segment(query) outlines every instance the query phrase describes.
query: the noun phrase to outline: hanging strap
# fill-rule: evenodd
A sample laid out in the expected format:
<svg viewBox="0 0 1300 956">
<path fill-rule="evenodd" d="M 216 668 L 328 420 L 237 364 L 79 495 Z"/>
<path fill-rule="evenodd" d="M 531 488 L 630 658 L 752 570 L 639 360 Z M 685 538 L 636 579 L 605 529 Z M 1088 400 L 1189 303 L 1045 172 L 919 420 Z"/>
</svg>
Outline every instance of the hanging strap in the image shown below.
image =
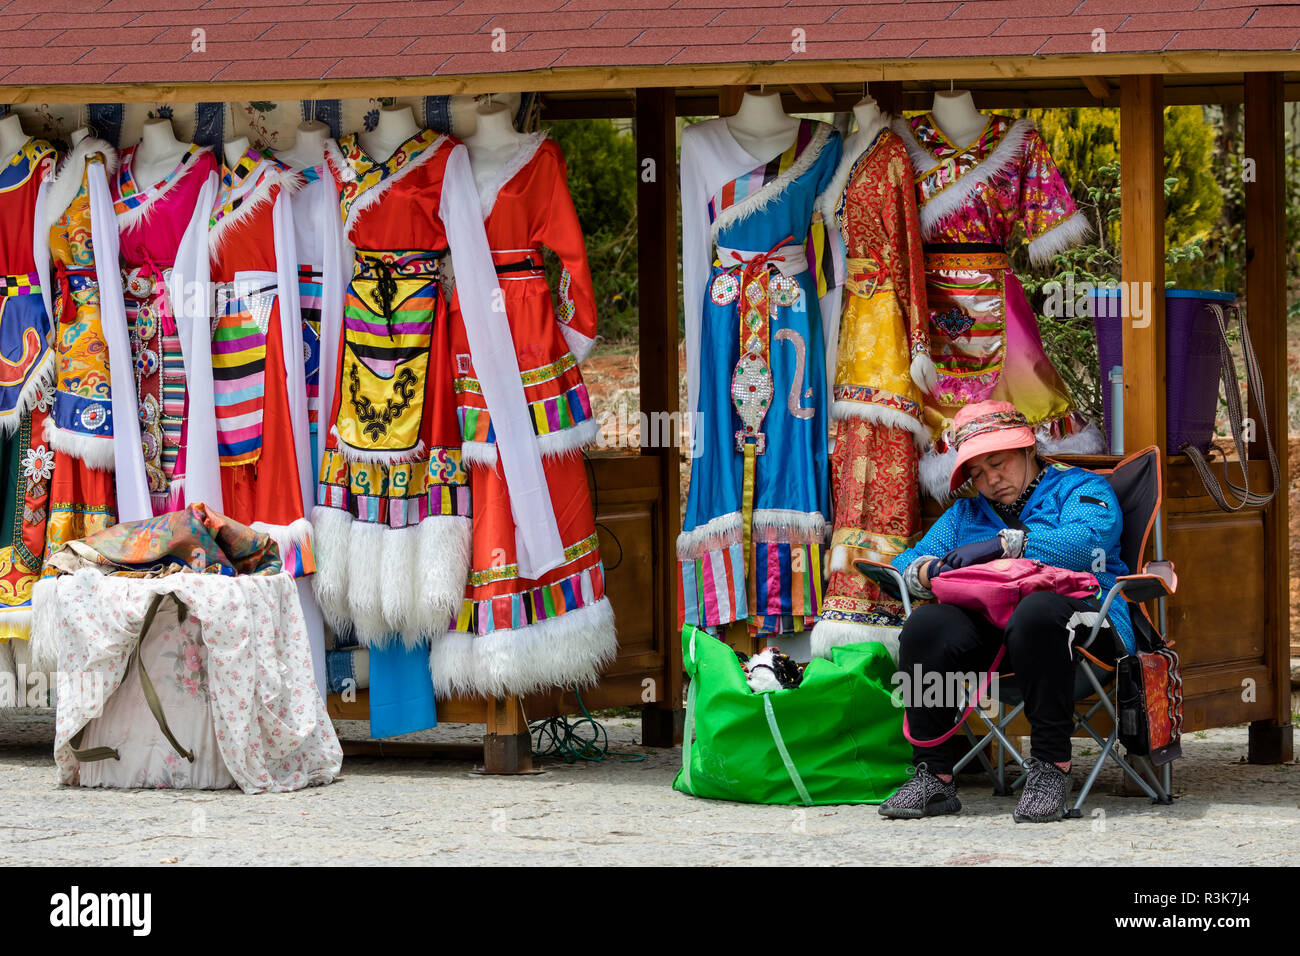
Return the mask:
<svg viewBox="0 0 1300 956">
<path fill-rule="evenodd" d="M 1232 308 L 1241 330 L 1242 351 L 1246 366 L 1247 395 L 1253 394 L 1265 439 L 1272 475 L 1271 487 L 1266 494 L 1250 491 L 1248 447 L 1243 438 L 1243 416 L 1238 384 L 1237 368 L 1228 346 L 1225 310 L 1215 302 L 1206 304 L 1215 316 L 1220 330 L 1220 376 L 1226 398 L 1231 432 L 1244 482 L 1239 486 L 1227 477 L 1227 465 L 1225 461 L 1225 478 L 1228 487 L 1240 501 L 1234 504 L 1228 501 L 1223 488 L 1211 470 L 1201 449 L 1185 443 L 1178 451 L 1187 455 L 1196 469 L 1208 494 L 1223 511 L 1236 512 L 1249 506 L 1262 507 L 1274 497 L 1280 484 L 1280 471 L 1269 429 L 1263 380 L 1249 334 L 1248 325 L 1237 308 Z"/>
<path fill-rule="evenodd" d="M 1006 645 L 1002 644 L 981 680 L 978 692 L 962 713 L 961 717 L 953 727 L 941 736 L 930 740 L 921 740 L 912 736 L 909 729 L 905 710 L 903 720 L 903 732 L 906 739 L 915 746 L 925 748 L 937 746 L 947 741 L 961 729 L 980 700 L 986 696 L 992 675 L 997 669 L 1002 660 L 1006 650 Z"/>
<path fill-rule="evenodd" d="M 682 755 L 683 767 L 683 783 L 687 792 L 694 794 L 691 776 L 691 770 L 695 713 L 699 673 L 694 669 L 695 661 L 695 635 L 692 631 L 688 651 L 690 659 L 690 681 L 688 689 L 683 735 Z"/>
<path fill-rule="evenodd" d="M 194 754 L 179 743 L 169 727 L 154 685 L 144 666 L 142 647 L 144 639 L 150 630 L 163 600 L 168 597 L 176 603 L 178 620 L 184 622 L 189 610 L 172 591 L 153 595 L 130 655 L 136 657 L 138 673 L 142 691 L 149 709 L 164 736 L 177 754 L 192 763 L 196 760 Z M 114 748 L 104 746 L 80 750 L 80 745 L 88 725 L 81 728 L 70 740 L 71 752 L 81 764 L 107 759 L 120 759 L 120 753 Z"/>
<path fill-rule="evenodd" d="M 813 802 L 791 758 L 776 720 L 771 701 L 771 693 L 764 693 L 763 698 L 766 719 L 775 744 L 791 781 L 805 806 L 811 806 Z"/>
</svg>

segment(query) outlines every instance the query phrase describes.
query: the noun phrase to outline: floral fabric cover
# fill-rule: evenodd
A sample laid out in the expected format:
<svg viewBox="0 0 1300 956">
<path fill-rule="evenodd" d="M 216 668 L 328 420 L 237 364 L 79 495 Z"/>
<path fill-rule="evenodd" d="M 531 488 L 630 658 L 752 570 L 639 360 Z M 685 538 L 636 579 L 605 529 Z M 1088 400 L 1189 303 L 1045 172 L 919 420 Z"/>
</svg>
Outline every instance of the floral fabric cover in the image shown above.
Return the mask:
<svg viewBox="0 0 1300 956">
<path fill-rule="evenodd" d="M 32 629 L 33 651 L 38 661 L 58 672 L 55 754 L 59 783 L 135 787 L 221 787 L 236 783 L 245 793 L 282 792 L 332 782 L 340 772 L 343 754 L 315 682 L 305 625 L 294 580 L 289 574 L 252 575 L 174 574 L 148 579 L 107 575 L 87 567 L 43 583 L 38 591 Z M 152 597 L 159 593 L 172 593 L 189 609 L 185 622 L 178 621 L 173 603 L 165 600 L 144 645 L 146 667 L 163 701 L 163 710 L 179 742 L 197 755 L 192 765 L 168 745 L 142 700 L 131 652 Z M 71 738 L 94 720 L 81 746 L 109 745 L 119 749 L 123 758 L 81 765 L 72 752 Z M 217 762 L 223 763 L 227 779 L 218 773 Z"/>
</svg>

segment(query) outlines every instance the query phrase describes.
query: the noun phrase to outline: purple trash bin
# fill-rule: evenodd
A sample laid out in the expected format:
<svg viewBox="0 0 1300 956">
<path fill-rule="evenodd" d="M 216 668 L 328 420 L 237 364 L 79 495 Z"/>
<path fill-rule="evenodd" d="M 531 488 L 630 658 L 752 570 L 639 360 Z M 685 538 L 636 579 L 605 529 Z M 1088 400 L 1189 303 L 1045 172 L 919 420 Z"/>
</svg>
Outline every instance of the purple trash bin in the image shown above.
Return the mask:
<svg viewBox="0 0 1300 956">
<path fill-rule="evenodd" d="M 1166 379 L 1167 453 L 1177 455 L 1186 443 L 1207 452 L 1213 437 L 1219 392 L 1219 334 L 1217 322 L 1207 305 L 1213 301 L 1227 308 L 1235 304 L 1236 298 L 1232 293 L 1206 290 L 1170 289 L 1166 291 Z M 1101 372 L 1106 432 L 1110 435 L 1112 416 L 1109 372 L 1114 366 L 1123 364 L 1121 298 L 1119 288 L 1102 288 L 1094 291 L 1091 298 Z"/>
</svg>

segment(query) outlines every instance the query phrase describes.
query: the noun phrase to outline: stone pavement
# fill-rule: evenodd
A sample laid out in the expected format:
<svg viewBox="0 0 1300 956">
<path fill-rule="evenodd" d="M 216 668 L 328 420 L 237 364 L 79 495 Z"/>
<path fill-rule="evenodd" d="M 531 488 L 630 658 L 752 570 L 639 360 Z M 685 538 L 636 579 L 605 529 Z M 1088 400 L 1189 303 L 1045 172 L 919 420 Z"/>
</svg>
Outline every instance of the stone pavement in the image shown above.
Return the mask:
<svg viewBox="0 0 1300 956">
<path fill-rule="evenodd" d="M 801 809 L 707 801 L 674 792 L 670 784 L 680 764 L 680 750 L 645 750 L 646 761 L 567 765 L 551 759 L 541 775 L 508 778 L 473 775 L 469 763 L 412 758 L 347 757 L 342 778 L 333 785 L 290 794 L 246 796 L 236 791 L 109 791 L 57 787 L 50 751 L 54 729 L 51 712 L 0 712 L 0 864 L 133 865 L 574 864 L 1110 864 L 1211 865 L 1300 864 L 1300 765 L 1245 765 L 1246 727 L 1220 729 L 1184 738 L 1185 758 L 1175 764 L 1176 803 L 1171 807 L 1152 806 L 1146 798 L 1111 795 L 1120 774 L 1107 767 L 1084 819 L 1044 825 L 1013 824 L 1011 799 L 995 797 L 979 777 L 963 777 L 961 815 L 922 821 L 886 821 L 869 805 Z M 639 720 L 606 720 L 612 749 L 638 751 Z M 414 737 L 475 741 L 482 726 L 455 725 Z M 1087 743 L 1075 741 L 1076 787 L 1091 766 Z M 341 737 L 364 738 L 365 724 L 341 722 Z"/>
</svg>

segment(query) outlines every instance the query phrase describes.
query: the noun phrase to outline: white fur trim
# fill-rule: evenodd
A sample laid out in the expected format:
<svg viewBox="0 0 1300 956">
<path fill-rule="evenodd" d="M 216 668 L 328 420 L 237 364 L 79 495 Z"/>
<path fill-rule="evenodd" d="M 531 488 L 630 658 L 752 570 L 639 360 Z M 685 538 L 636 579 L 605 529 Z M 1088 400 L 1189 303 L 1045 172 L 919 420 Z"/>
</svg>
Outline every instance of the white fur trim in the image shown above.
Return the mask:
<svg viewBox="0 0 1300 956">
<path fill-rule="evenodd" d="M 953 495 L 949 488 L 953 468 L 956 462 L 957 454 L 955 448 L 949 447 L 947 452 L 939 454 L 932 448 L 919 459 L 919 483 L 922 490 L 931 497 L 942 504 L 946 504 L 952 499 Z"/>
<path fill-rule="evenodd" d="M 914 383 L 926 394 L 931 394 L 937 385 L 937 370 L 930 355 L 923 353 L 918 353 L 911 362 L 909 372 Z"/>
<path fill-rule="evenodd" d="M 714 550 L 725 545 L 740 541 L 742 517 L 738 511 L 719 516 L 689 531 L 684 531 L 679 534 L 676 545 L 678 559 L 691 559 L 697 557 L 704 551 Z"/>
<path fill-rule="evenodd" d="M 560 322 L 560 329 L 566 343 L 577 362 L 581 363 L 587 358 L 595 341 L 593 337 L 589 337 Z"/>
<path fill-rule="evenodd" d="M 824 222 L 837 228 L 840 224 L 834 220 L 835 209 L 848 185 L 848 178 L 854 166 L 870 147 L 881 145 L 875 139 L 881 131 L 889 128 L 893 120 L 889 114 L 881 112 L 878 118 L 865 128 L 859 128 L 845 141 L 840 161 L 830 184 L 821 197 L 820 206 Z"/>
<path fill-rule="evenodd" d="M 327 138 L 324 145 L 324 158 L 327 165 L 332 169 L 339 179 L 345 182 L 351 182 L 356 180 L 356 173 L 344 156 L 336 140 L 332 138 Z"/>
<path fill-rule="evenodd" d="M 411 622 L 418 633 L 435 641 L 447 633 L 463 601 L 470 568 L 472 520 L 462 516 L 431 516 L 420 523 L 418 530 Z"/>
<path fill-rule="evenodd" d="M 843 544 L 836 546 L 832 549 L 831 558 L 828 569 L 830 573 L 844 573 L 849 570 L 847 549 Z"/>
<path fill-rule="evenodd" d="M 126 231 L 143 222 L 154 209 L 158 208 L 160 200 L 188 176 L 197 166 L 201 154 L 205 152 L 212 153 L 211 147 L 201 147 L 190 160 L 184 173 L 172 178 L 160 189 L 147 195 L 146 199 L 138 206 L 117 214 L 118 231 Z M 136 148 L 132 146 L 127 161 L 133 164 Z M 219 161 L 216 166 L 220 168 Z"/>
<path fill-rule="evenodd" d="M 383 196 L 391 186 L 413 170 L 418 168 L 435 156 L 449 139 L 446 135 L 439 135 L 430 145 L 396 172 L 367 189 L 356 197 L 349 207 L 344 224 L 343 235 L 347 237 L 361 213 L 367 210 Z M 350 165 L 344 162 L 345 167 L 351 170 Z M 355 170 L 352 176 L 355 180 Z"/>
<path fill-rule="evenodd" d="M 53 390 L 56 373 L 55 353 L 51 348 L 32 372 L 27 382 L 23 387 L 12 410 L 0 417 L 0 436 L 8 437 L 16 433 L 24 416 L 35 404 L 45 389 Z"/>
<path fill-rule="evenodd" d="M 424 457 L 425 445 L 422 439 L 414 448 L 403 451 L 369 450 L 358 449 L 346 443 L 339 435 L 336 426 L 331 426 L 330 433 L 338 442 L 338 451 L 349 461 L 367 464 L 397 464 L 418 461 Z"/>
<path fill-rule="evenodd" d="M 388 529 L 381 525 L 359 520 L 352 523 L 347 561 L 347 595 L 349 611 L 357 639 L 364 646 L 385 646 L 393 636 L 383 613 L 384 565 L 382 558 L 383 548 L 397 546 L 395 539 L 385 534 Z M 394 534 L 413 535 L 415 529 L 401 529 Z"/>
<path fill-rule="evenodd" d="M 347 564 L 353 518 L 347 511 L 330 507 L 318 506 L 312 509 L 313 545 L 317 570 L 312 576 L 314 590 L 324 617 L 334 631 L 343 634 L 350 633 L 351 623 L 347 603 Z"/>
<path fill-rule="evenodd" d="M 112 436 L 91 436 L 65 430 L 55 425 L 53 417 L 49 416 L 45 420 L 42 428 L 44 441 L 55 450 L 80 460 L 93 470 L 113 472 L 115 463 L 114 442 Z"/>
<path fill-rule="evenodd" d="M 59 603 L 57 599 L 56 577 L 39 578 L 33 585 L 30 630 L 30 652 L 33 666 L 44 671 L 53 671 L 58 668 L 62 651 L 60 640 L 62 632 L 59 623 Z"/>
<path fill-rule="evenodd" d="M 269 535 L 275 542 L 282 560 L 289 551 L 295 546 L 310 546 L 313 536 L 313 524 L 306 519 L 296 519 L 288 525 L 275 525 L 262 522 L 253 522 L 249 527 L 256 532 Z"/>
<path fill-rule="evenodd" d="M 832 403 L 831 416 L 833 420 L 854 419 L 863 420 L 887 427 L 895 428 L 910 432 L 919 451 L 924 451 L 930 441 L 929 431 L 922 423 L 912 416 L 898 410 L 868 403 L 843 400 L 837 400 Z"/>
<path fill-rule="evenodd" d="M 238 208 L 224 216 L 209 228 L 208 239 L 209 255 L 216 257 L 231 228 L 238 223 L 245 221 L 256 211 L 276 198 L 281 188 L 291 193 L 297 191 L 306 182 L 303 174 L 273 159 L 265 159 L 248 176 L 254 180 L 252 187 L 242 193 L 243 199 Z M 217 198 L 218 205 L 225 201 L 226 197 L 219 190 Z"/>
<path fill-rule="evenodd" d="M 824 536 L 828 525 L 825 518 L 819 513 L 810 513 L 781 509 L 755 509 L 752 513 L 752 525 L 754 529 L 765 528 L 794 529 L 807 532 L 816 536 Z"/>
<path fill-rule="evenodd" d="M 496 630 L 480 636 L 454 631 L 432 642 L 429 663 L 436 695 L 444 696 L 455 694 L 500 696 L 525 694 L 554 687 L 591 686 L 597 682 L 600 670 L 614 660 L 618 645 L 613 610 L 607 598 L 603 597 L 593 603 L 520 628 Z"/>
<path fill-rule="evenodd" d="M 1052 256 L 1083 241 L 1094 231 L 1091 223 L 1082 211 L 1077 211 L 1029 243 L 1028 250 L 1031 263 L 1040 266 L 1049 263 Z"/>
<path fill-rule="evenodd" d="M 545 130 L 524 135 L 516 151 L 498 171 L 492 179 L 477 189 L 484 219 L 488 218 L 492 211 L 499 191 L 530 163 L 547 136 Z"/>
<path fill-rule="evenodd" d="M 716 244 L 721 231 L 740 221 L 760 212 L 772 202 L 778 199 L 788 186 L 811 168 L 825 146 L 833 129 L 829 124 L 818 121 L 816 130 L 799 156 L 790 167 L 771 182 L 719 213 L 711 227 L 711 240 Z"/>
<path fill-rule="evenodd" d="M 1038 450 L 1041 455 L 1082 455 L 1105 454 L 1107 446 L 1105 438 L 1094 423 L 1088 422 L 1085 428 L 1077 433 L 1054 439 L 1050 437 L 1050 426 L 1041 430 L 1041 434 L 1037 434 Z"/>
<path fill-rule="evenodd" d="M 875 641 L 884 645 L 897 665 L 901 632 L 901 627 L 897 628 L 879 625 L 869 625 L 843 621 L 819 620 L 813 627 L 811 639 L 813 657 L 831 659 L 831 651 L 834 647 Z"/>
<path fill-rule="evenodd" d="M 593 417 L 571 427 L 537 436 L 539 450 L 543 458 L 559 458 L 580 453 L 582 449 L 592 444 L 598 438 L 600 431 L 599 422 Z M 494 467 L 499 459 L 495 442 L 464 441 L 461 447 L 462 460 L 470 464 Z"/>
<path fill-rule="evenodd" d="M 37 225 L 48 233 L 78 195 L 84 182 L 86 162 L 95 153 L 103 153 L 105 160 L 106 173 L 110 183 L 116 174 L 119 161 L 117 152 L 109 143 L 88 135 L 67 154 L 51 178 L 45 204 L 45 222 Z"/>
<path fill-rule="evenodd" d="M 409 651 L 419 644 L 420 636 L 412 624 L 414 602 L 417 592 L 415 583 L 416 553 L 417 549 L 411 535 L 404 529 L 384 528 L 382 551 L 377 558 L 381 566 L 382 587 L 381 604 L 383 617 L 392 630 L 401 634 L 405 646 Z"/>
<path fill-rule="evenodd" d="M 918 211 L 923 239 L 932 239 L 946 220 L 963 209 L 978 186 L 1000 175 L 1006 175 L 1023 147 L 1027 136 L 1036 129 L 1030 119 L 1017 119 L 1008 128 L 1002 139 L 983 161 L 967 172 L 955 183 L 933 198 L 923 203 Z M 918 142 L 909 122 L 903 118 L 894 123 L 894 130 L 901 136 L 913 162 L 915 176 L 918 180 L 938 165 L 938 160 Z"/>
</svg>

